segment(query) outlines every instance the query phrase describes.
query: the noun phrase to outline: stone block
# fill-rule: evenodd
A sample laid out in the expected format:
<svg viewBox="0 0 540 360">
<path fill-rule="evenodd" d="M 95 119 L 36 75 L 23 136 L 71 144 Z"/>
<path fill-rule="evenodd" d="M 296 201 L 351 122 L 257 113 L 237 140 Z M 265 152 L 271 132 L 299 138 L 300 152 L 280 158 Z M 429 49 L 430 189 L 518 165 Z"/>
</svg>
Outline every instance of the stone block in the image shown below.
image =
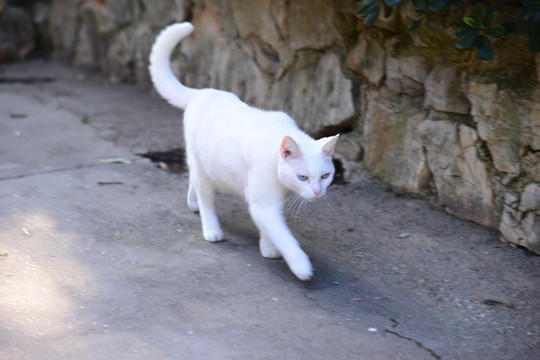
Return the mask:
<svg viewBox="0 0 540 360">
<path fill-rule="evenodd" d="M 432 173 L 439 200 L 448 211 L 464 219 L 473 221 L 488 227 L 496 227 L 495 221 L 492 183 L 486 165 L 478 154 L 478 137 L 476 131 L 472 128 L 446 120 L 427 120 L 420 125 L 423 141 L 427 151 L 427 163 Z"/>
<path fill-rule="evenodd" d="M 108 18 L 116 24 L 116 26 L 121 27 L 136 22 L 140 17 L 139 0 L 106 0 L 105 3 L 107 10 Z M 154 1 L 152 5 L 154 6 L 159 5 L 162 1 Z"/>
<path fill-rule="evenodd" d="M 540 210 L 540 183 L 531 183 L 526 186 L 521 196 L 521 200 L 518 209 L 523 212 L 534 211 Z"/>
<path fill-rule="evenodd" d="M 364 100 L 366 104 L 363 119 L 364 167 L 397 190 L 420 194 L 429 182 L 429 172 L 427 168 L 419 131 L 419 126 L 425 119 L 424 113 L 421 109 L 386 92 L 381 92 L 365 89 L 366 95 Z"/>
<path fill-rule="evenodd" d="M 134 81 L 135 45 L 136 41 L 134 28 L 130 26 L 117 33 L 111 39 L 111 44 L 107 50 L 107 62 L 109 78 L 111 82 L 116 83 L 124 81 Z"/>
<path fill-rule="evenodd" d="M 352 162 L 360 162 L 362 155 L 362 148 L 360 144 L 360 139 L 349 134 L 342 134 L 340 137 L 335 150 L 335 156 L 339 157 L 340 159 Z"/>
<path fill-rule="evenodd" d="M 436 66 L 428 75 L 425 82 L 425 96 L 424 107 L 442 112 L 462 114 L 469 114 L 470 106 L 469 102 L 461 90 L 461 81 L 458 73 L 455 67 L 448 67 Z"/>
<path fill-rule="evenodd" d="M 280 73 L 275 69 L 276 65 L 282 69 L 286 69 L 291 67 L 295 60 L 295 55 L 290 43 L 288 19 L 289 16 L 288 7 L 284 0 L 276 0 L 249 1 L 233 0 L 230 4 L 234 23 L 241 38 L 245 40 L 251 52 L 251 56 L 267 71 L 273 74 Z"/>
<path fill-rule="evenodd" d="M 283 109 L 291 114 L 301 128 L 311 134 L 316 135 L 323 132 L 327 129 L 338 131 L 342 127 L 351 126 L 356 118 L 352 90 L 353 82 L 344 76 L 341 70 L 339 59 L 334 53 L 326 53 L 319 62 L 307 68 L 289 71 L 282 79 L 273 85 L 271 94 L 263 107 L 275 109 Z"/>
<path fill-rule="evenodd" d="M 160 30 L 166 26 L 174 22 L 179 22 L 186 21 L 190 12 L 189 7 L 193 6 L 190 1 L 178 0 L 124 0 L 122 1 L 133 2 L 132 8 L 137 8 L 137 2 L 143 4 L 140 11 L 134 11 L 134 15 L 142 19 L 136 23 L 132 22 L 133 25 L 139 25 L 142 23 L 154 30 Z M 125 9 L 126 13 L 130 11 L 130 9 Z M 111 2 L 115 2 L 118 0 L 114 0 Z"/>
<path fill-rule="evenodd" d="M 16 60 L 21 60 L 28 56 L 35 46 L 34 29 L 30 15 L 24 9 L 14 6 L 6 5 L 4 9 L 0 13 L 0 63 Z"/>
<path fill-rule="evenodd" d="M 323 50 L 342 43 L 340 35 L 333 22 L 336 15 L 335 7 L 331 0 L 322 0 L 318 1 L 306 0 L 297 0 L 289 2 L 289 34 L 291 47 L 296 50 L 309 48 Z"/>
<path fill-rule="evenodd" d="M 422 95 L 424 92 L 424 82 L 426 79 L 428 72 L 426 67 L 424 58 L 421 56 L 413 56 L 409 57 L 388 57 L 386 60 L 386 85 L 394 94 L 402 94 L 402 93 L 414 96 Z"/>
<path fill-rule="evenodd" d="M 376 86 L 380 86 L 385 74 L 385 52 L 384 48 L 379 41 L 368 38 L 363 36 L 349 53 L 346 60 L 348 68 L 362 75 L 367 81 Z"/>
<path fill-rule="evenodd" d="M 75 53 L 74 46 L 79 34 L 77 30 L 79 26 L 78 4 L 74 2 L 64 2 L 56 0 L 58 1 L 51 1 L 48 17 L 50 18 L 49 22 L 50 32 L 54 49 L 54 55 L 65 60 L 72 61 Z"/>
<path fill-rule="evenodd" d="M 468 97 L 471 103 L 471 113 L 477 125 L 479 137 L 486 142 L 492 157 L 496 170 L 506 174 L 505 184 L 519 175 L 521 171 L 521 163 L 520 150 L 529 147 L 535 151 L 540 145 L 540 107 L 538 103 L 540 99 L 539 95 L 535 93 L 524 95 L 508 89 L 499 89 L 498 85 L 494 83 L 487 84 L 472 82 L 469 85 Z"/>
<path fill-rule="evenodd" d="M 359 134 L 353 133 L 341 134 L 333 157 L 341 163 L 343 174 L 343 180 L 347 182 L 356 182 L 363 179 L 363 168 L 361 162 L 363 151 Z"/>
<path fill-rule="evenodd" d="M 485 141 L 490 151 L 496 169 L 501 172 L 508 174 L 506 181 L 507 182 L 516 177 L 520 172 L 519 150 L 520 144 L 520 128 L 519 119 L 515 116 L 518 114 L 512 114 L 499 103 L 500 99 L 497 84 L 490 84 L 470 83 L 468 96 L 471 102 L 472 108 L 471 112 L 477 125 L 480 138 Z M 508 104 L 511 108 L 515 105 Z"/>
<path fill-rule="evenodd" d="M 519 206 L 510 206 L 505 203 L 499 227 L 501 234 L 505 240 L 516 245 L 523 246 L 540 255 L 540 183 L 531 183 L 526 186 L 520 198 Z M 515 197 L 515 195 L 508 193 L 506 197 Z"/>
</svg>

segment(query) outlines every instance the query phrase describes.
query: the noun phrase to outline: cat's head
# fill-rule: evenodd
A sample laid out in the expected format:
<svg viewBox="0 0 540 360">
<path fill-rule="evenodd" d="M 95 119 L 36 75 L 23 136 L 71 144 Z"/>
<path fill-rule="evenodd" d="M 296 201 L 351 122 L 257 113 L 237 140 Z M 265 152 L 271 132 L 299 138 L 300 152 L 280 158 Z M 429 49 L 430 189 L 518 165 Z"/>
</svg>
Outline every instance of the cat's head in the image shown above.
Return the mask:
<svg viewBox="0 0 540 360">
<path fill-rule="evenodd" d="M 291 137 L 285 136 L 282 141 L 280 148 L 280 158 L 278 166 L 278 176 L 281 183 L 292 191 L 297 193 L 307 200 L 314 200 L 325 195 L 327 187 L 332 181 L 335 171 L 332 158 L 339 135 L 322 138 L 318 140 L 311 140 L 300 145 Z"/>
</svg>

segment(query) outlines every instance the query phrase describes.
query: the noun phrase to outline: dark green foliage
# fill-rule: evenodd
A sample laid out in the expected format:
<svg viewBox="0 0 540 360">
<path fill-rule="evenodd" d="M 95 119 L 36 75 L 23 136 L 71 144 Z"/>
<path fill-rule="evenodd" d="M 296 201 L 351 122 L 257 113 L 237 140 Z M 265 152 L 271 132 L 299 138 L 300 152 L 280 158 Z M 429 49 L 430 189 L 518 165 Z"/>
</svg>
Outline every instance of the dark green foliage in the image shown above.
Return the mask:
<svg viewBox="0 0 540 360">
<path fill-rule="evenodd" d="M 378 19 L 380 10 L 383 9 L 385 16 L 388 17 L 392 12 L 392 8 L 401 2 L 401 0 L 364 0 L 362 6 L 358 9 L 357 13 L 359 16 L 364 18 L 364 22 L 369 25 L 373 23 Z"/>
<path fill-rule="evenodd" d="M 455 46 L 459 49 L 470 48 L 475 48 L 477 52 L 478 57 L 483 60 L 489 60 L 493 57 L 494 53 L 493 47 L 488 37 L 499 38 L 512 32 L 515 27 L 515 23 L 507 23 L 500 25 L 493 25 L 499 15 L 490 4 L 486 9 L 482 3 L 475 3 L 473 9 L 473 15 L 465 17 L 459 26 L 460 30 L 455 35 L 462 40 L 458 41 Z"/>
<path fill-rule="evenodd" d="M 426 6 L 431 10 L 436 11 L 440 10 L 446 5 L 447 1 L 448 0 L 412 0 L 414 7 L 416 11 L 421 11 L 425 10 Z"/>
<path fill-rule="evenodd" d="M 459 41 L 455 44 L 458 49 L 472 48 L 476 50 L 478 57 L 483 60 L 490 60 L 495 53 L 490 39 L 496 39 L 510 34 L 516 29 L 516 23 L 510 22 L 495 24 L 499 14 L 492 5 L 485 6 L 477 1 L 473 6 L 471 15 L 465 17 L 459 25 L 459 31 L 455 34 Z M 540 0 L 523 0 L 524 11 L 522 21 L 522 31 L 528 35 L 528 48 L 534 52 L 540 52 Z M 364 0 L 358 11 L 358 15 L 363 18 L 366 24 L 373 24 L 379 17 L 380 10 L 384 11 L 385 16 L 389 16 L 395 7 L 400 4 L 403 0 Z M 411 0 L 416 11 L 423 13 L 430 11 L 440 11 L 446 6 L 456 6 L 462 3 L 468 3 L 472 0 Z M 408 30 L 413 32 L 421 25 L 422 19 L 414 22 Z"/>
<path fill-rule="evenodd" d="M 540 52 L 540 0 L 524 0 L 523 30 L 528 36 L 528 47 L 531 51 L 536 52 Z"/>
</svg>

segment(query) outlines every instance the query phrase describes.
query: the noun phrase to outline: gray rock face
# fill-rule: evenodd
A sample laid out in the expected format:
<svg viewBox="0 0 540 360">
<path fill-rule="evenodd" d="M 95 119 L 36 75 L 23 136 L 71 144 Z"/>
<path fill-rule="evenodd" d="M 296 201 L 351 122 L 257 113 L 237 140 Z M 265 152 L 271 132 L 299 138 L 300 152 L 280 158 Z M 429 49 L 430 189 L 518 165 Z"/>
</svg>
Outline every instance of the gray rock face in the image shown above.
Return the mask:
<svg viewBox="0 0 540 360">
<path fill-rule="evenodd" d="M 437 121 L 427 120 L 420 125 L 420 130 L 427 149 L 427 162 L 432 174 L 440 201 L 452 213 L 460 217 L 473 220 L 488 227 L 495 227 L 493 203 L 493 191 L 489 175 L 485 165 L 478 155 L 478 136 L 475 130 L 465 125 L 458 125 L 450 121 L 441 120 Z"/>
<path fill-rule="evenodd" d="M 392 98 L 390 94 L 380 93 L 368 90 L 365 97 L 366 107 L 363 122 L 363 143 L 365 151 L 364 160 L 365 168 L 379 177 L 391 182 L 393 186 L 401 191 L 420 193 L 427 184 L 429 176 L 418 126 L 426 119 L 424 113 L 418 108 L 406 103 L 398 103 L 401 99 L 397 97 Z"/>
<path fill-rule="evenodd" d="M 58 55 L 80 65 L 100 67 L 113 82 L 134 81 L 143 86 L 151 87 L 147 70 L 149 49 L 157 33 L 169 23 L 190 20 L 195 26 L 195 32 L 180 45 L 172 60 L 173 69 L 185 84 L 195 87 L 211 87 L 232 91 L 252 106 L 289 112 L 304 130 L 316 136 L 342 132 L 343 146 L 338 146 L 336 157 L 342 162 L 346 179 L 365 169 L 395 190 L 421 194 L 432 186 L 447 209 L 460 217 L 500 230 L 506 240 L 533 248 L 537 246 L 528 240 L 537 235 L 537 208 L 525 211 L 503 205 L 506 194 L 516 194 L 519 204 L 528 203 L 530 189 L 526 185 L 540 182 L 540 58 L 512 39 L 494 43 L 496 56 L 489 63 L 478 60 L 453 46 L 455 29 L 440 21 L 428 21 L 412 32 L 402 31 L 421 18 L 408 1 L 389 17 L 367 27 L 356 15 L 356 5 L 351 1 L 309 0 L 287 1 L 149 0 L 91 1 L 52 0 L 50 6 L 51 27 Z"/>
<path fill-rule="evenodd" d="M 352 70 L 360 74 L 370 83 L 376 86 L 380 86 L 385 74 L 385 52 L 384 48 L 378 39 L 372 39 L 366 36 L 362 36 L 354 47 L 349 53 L 347 59 L 347 66 Z"/>
<path fill-rule="evenodd" d="M 433 109 L 442 112 L 464 114 L 468 114 L 470 109 L 470 105 L 461 90 L 461 83 L 457 70 L 453 67 L 444 67 L 436 66 L 430 73 L 425 82 L 426 91 L 424 103 L 424 107 Z"/>
<path fill-rule="evenodd" d="M 397 94 L 404 93 L 412 96 L 421 95 L 424 90 L 424 85 L 427 75 L 427 71 L 423 57 L 419 56 L 414 56 L 410 57 L 402 57 L 398 58 L 392 57 L 388 57 L 386 61 L 386 85 L 391 91 Z"/>
<path fill-rule="evenodd" d="M 322 133 L 326 129 L 339 129 L 342 125 L 351 123 L 356 115 L 352 93 L 352 81 L 346 78 L 341 71 L 339 61 L 336 55 L 329 53 L 322 57 L 317 64 L 301 70 L 288 72 L 279 83 L 274 84 L 273 91 L 271 98 L 274 103 L 272 108 L 279 108 L 285 105 L 285 109 L 293 115 L 300 127 L 312 134 Z M 318 79 L 315 87 L 313 83 L 313 79 Z"/>
<path fill-rule="evenodd" d="M 503 212 L 499 229 L 504 239 L 517 245 L 524 246 L 540 255 L 540 183 L 531 183 L 526 186 L 520 198 L 510 193 L 506 193 Z"/>
<path fill-rule="evenodd" d="M 521 171 L 520 151 L 527 147 L 535 151 L 540 150 L 540 106 L 537 101 L 540 97 L 534 95 L 530 100 L 521 96 L 510 90 L 500 90 L 497 84 L 493 83 L 486 84 L 471 82 L 469 86 L 469 92 L 468 96 L 472 105 L 471 113 L 477 125 L 479 137 L 486 142 L 492 156 L 495 168 L 506 175 L 502 183 L 508 183 L 519 175 Z"/>
<path fill-rule="evenodd" d="M 29 14 L 21 8 L 13 6 L 5 6 L 5 8 L 0 8 L 0 63 L 16 60 L 24 59 L 35 47 L 34 28 Z"/>
</svg>

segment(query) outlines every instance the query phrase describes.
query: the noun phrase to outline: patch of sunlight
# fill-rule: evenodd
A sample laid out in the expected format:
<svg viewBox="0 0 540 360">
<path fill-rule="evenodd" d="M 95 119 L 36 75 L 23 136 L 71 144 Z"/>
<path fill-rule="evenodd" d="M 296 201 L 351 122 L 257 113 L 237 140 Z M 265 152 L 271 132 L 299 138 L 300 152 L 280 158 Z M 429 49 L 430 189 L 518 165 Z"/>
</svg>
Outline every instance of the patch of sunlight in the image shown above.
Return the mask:
<svg viewBox="0 0 540 360">
<path fill-rule="evenodd" d="M 2 320 L 0 326 L 12 333 L 23 334 L 30 337 L 57 336 L 73 330 L 78 325 L 72 322 L 80 317 L 76 316 L 84 307 L 73 300 L 84 294 L 85 284 L 92 279 L 91 272 L 74 256 L 73 245 L 76 235 L 58 230 L 55 219 L 41 212 L 31 214 L 17 215 L 9 220 L 9 226 L 0 227 L 0 239 L 7 239 L 0 243 L 0 250 L 4 255 L 0 262 L 0 316 Z"/>
</svg>

